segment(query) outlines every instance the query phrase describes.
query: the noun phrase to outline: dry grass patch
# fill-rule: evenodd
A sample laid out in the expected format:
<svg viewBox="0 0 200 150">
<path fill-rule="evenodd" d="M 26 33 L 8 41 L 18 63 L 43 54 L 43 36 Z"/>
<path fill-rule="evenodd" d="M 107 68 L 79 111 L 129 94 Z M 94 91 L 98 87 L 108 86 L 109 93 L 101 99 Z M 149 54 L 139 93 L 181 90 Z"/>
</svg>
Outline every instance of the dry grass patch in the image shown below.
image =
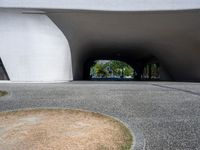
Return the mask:
<svg viewBox="0 0 200 150">
<path fill-rule="evenodd" d="M 7 95 L 8 93 L 9 92 L 3 91 L 0 90 L 0 97 L 3 96 Z"/>
<path fill-rule="evenodd" d="M 96 113 L 77 110 L 59 109 L 38 109 L 36 110 L 28 110 L 9 112 L 4 112 L 0 113 L 0 149 L 7 150 L 11 149 L 14 150 L 24 149 L 29 150 L 33 150 L 37 149 L 42 150 L 78 150 L 76 149 L 87 150 L 89 149 L 94 150 L 127 150 L 131 148 L 133 138 L 128 129 L 120 122 L 110 117 L 106 116 Z"/>
</svg>

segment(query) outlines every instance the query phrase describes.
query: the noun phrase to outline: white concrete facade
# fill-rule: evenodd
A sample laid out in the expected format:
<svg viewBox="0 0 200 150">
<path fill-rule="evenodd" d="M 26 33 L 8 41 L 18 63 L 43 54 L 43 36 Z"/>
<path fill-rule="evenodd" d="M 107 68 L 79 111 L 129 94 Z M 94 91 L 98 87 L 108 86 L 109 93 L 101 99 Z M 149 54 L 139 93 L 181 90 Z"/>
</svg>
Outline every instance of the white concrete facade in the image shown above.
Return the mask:
<svg viewBox="0 0 200 150">
<path fill-rule="evenodd" d="M 22 14 L 21 11 L 9 11 L 5 10 L 0 12 L 0 30 L 1 34 L 0 41 L 0 56 L 3 62 L 7 72 L 11 81 L 16 82 L 56 82 L 67 81 L 72 80 L 71 51 L 67 40 L 63 34 L 51 20 L 47 16 L 42 14 L 33 15 Z"/>
</svg>

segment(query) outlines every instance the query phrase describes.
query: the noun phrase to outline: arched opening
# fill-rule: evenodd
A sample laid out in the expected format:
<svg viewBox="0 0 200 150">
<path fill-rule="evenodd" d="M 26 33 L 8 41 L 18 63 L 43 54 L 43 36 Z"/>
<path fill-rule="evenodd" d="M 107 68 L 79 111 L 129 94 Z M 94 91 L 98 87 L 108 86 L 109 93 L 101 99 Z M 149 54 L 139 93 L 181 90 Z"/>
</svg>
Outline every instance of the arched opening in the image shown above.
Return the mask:
<svg viewBox="0 0 200 150">
<path fill-rule="evenodd" d="M 153 49 L 148 49 L 141 47 L 138 46 L 132 47 L 128 45 L 114 46 L 105 45 L 101 44 L 103 45 L 94 45 L 90 47 L 86 47 L 87 49 L 86 53 L 84 53 L 80 55 L 82 59 L 81 59 L 80 63 L 82 63 L 82 65 L 80 65 L 79 73 L 80 77 L 79 80 L 97 80 L 94 74 L 94 76 L 93 77 L 91 71 L 93 66 L 94 66 L 99 62 L 107 63 L 108 67 L 112 62 L 117 62 L 123 64 L 129 65 L 129 66 L 133 71 L 132 75 L 127 75 L 127 77 L 123 78 L 123 72 L 121 71 L 121 77 L 120 79 L 120 74 L 119 72 L 116 76 L 112 76 L 112 72 L 108 68 L 107 72 L 111 72 L 106 74 L 109 74 L 105 76 L 97 76 L 98 80 L 126 80 L 143 81 L 171 81 L 173 80 L 173 76 L 171 76 L 171 73 L 165 61 L 156 53 L 155 54 L 150 51 L 157 51 L 152 48 Z M 123 70 L 123 67 L 119 67 L 117 70 Z M 113 79 L 113 77 L 116 77 L 116 79 Z"/>
<path fill-rule="evenodd" d="M 0 80 L 9 80 L 9 77 L 4 66 L 3 62 L 2 61 L 0 57 Z"/>
<path fill-rule="evenodd" d="M 123 61 L 115 60 L 95 60 L 93 64 L 93 65 L 90 66 L 90 80 L 103 80 L 122 81 L 133 80 L 134 78 L 134 67 L 133 69 L 130 65 Z"/>
<path fill-rule="evenodd" d="M 158 81 L 165 80 L 163 74 L 159 61 L 155 59 L 150 59 L 140 60 L 139 62 L 131 63 L 130 63 L 120 60 L 110 59 L 112 60 L 106 59 L 97 59 L 93 60 L 89 60 L 86 64 L 84 68 L 84 80 L 111 81 Z"/>
</svg>

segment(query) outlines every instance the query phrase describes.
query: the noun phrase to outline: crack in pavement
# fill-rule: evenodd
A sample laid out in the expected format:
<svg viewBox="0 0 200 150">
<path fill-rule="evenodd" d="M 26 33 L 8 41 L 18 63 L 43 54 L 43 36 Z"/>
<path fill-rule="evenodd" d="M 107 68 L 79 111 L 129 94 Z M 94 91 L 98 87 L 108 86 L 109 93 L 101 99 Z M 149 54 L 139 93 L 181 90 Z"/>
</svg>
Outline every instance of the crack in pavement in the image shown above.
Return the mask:
<svg viewBox="0 0 200 150">
<path fill-rule="evenodd" d="M 172 89 L 174 90 L 183 92 L 188 93 L 193 95 L 200 96 L 200 93 L 195 92 L 188 90 L 186 90 L 178 88 L 168 86 L 164 85 L 152 84 L 151 85 L 163 88 Z"/>
</svg>

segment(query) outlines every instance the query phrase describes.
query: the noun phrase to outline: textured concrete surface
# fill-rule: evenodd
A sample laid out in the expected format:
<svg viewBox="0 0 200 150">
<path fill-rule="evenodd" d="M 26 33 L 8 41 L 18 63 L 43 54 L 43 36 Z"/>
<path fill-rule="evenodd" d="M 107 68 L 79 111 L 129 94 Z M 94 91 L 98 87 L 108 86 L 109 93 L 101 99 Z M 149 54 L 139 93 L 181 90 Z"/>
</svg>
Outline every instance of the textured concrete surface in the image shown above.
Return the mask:
<svg viewBox="0 0 200 150">
<path fill-rule="evenodd" d="M 0 98 L 0 110 L 2 111 L 16 109 L 36 107 L 56 107 L 75 108 L 98 112 L 115 117 L 126 123 L 136 136 L 136 141 L 135 150 L 143 150 L 141 149 L 150 150 L 196 150 L 200 149 L 200 125 L 199 127 L 200 120 L 199 116 L 200 112 L 200 83 L 187 83 L 165 82 L 80 82 L 76 82 L 53 84 L 18 84 L 0 83 L 0 89 L 9 91 L 9 95 Z"/>
</svg>

